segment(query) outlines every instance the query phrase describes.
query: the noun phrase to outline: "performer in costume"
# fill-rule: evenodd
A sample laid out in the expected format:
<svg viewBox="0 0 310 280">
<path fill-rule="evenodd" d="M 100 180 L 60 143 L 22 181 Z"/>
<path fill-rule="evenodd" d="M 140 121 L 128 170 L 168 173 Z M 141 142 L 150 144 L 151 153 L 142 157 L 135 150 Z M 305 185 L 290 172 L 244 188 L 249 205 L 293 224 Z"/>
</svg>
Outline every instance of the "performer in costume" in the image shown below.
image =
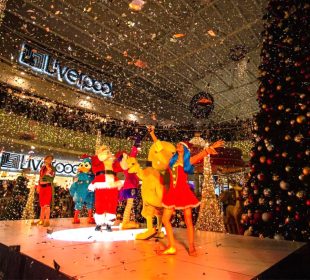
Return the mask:
<svg viewBox="0 0 310 280">
<path fill-rule="evenodd" d="M 88 211 L 88 224 L 94 224 L 95 222 L 93 216 L 94 197 L 94 193 L 89 191 L 88 187 L 94 178 L 94 176 L 91 170 L 91 159 L 85 156 L 85 157 L 78 167 L 78 172 L 79 172 L 77 176 L 78 180 L 71 185 L 70 189 L 70 193 L 73 198 L 75 205 L 75 209 L 73 223 L 78 224 L 80 223 L 79 214 L 85 204 Z"/>
<path fill-rule="evenodd" d="M 40 219 L 38 223 L 38 225 L 42 225 L 47 228 L 50 224 L 50 206 L 52 199 L 52 185 L 55 175 L 56 169 L 52 166 L 53 156 L 51 155 L 47 155 L 44 159 L 44 163 L 41 168 L 40 171 L 40 175 L 38 189 L 39 194 L 40 212 Z"/>
<path fill-rule="evenodd" d="M 124 183 L 120 191 L 119 196 L 119 200 L 122 201 L 126 200 L 126 205 L 125 210 L 123 216 L 123 220 L 121 224 L 121 229 L 126 229 L 139 228 L 139 224 L 134 221 L 130 221 L 131 210 L 133 205 L 134 200 L 137 196 L 137 189 L 139 186 L 139 179 L 137 175 L 133 173 L 128 173 L 128 167 L 127 163 L 128 155 L 126 152 L 121 151 L 116 154 L 116 166 L 119 168 L 116 168 L 117 172 L 123 172 L 125 177 Z M 138 152 L 137 145 L 137 141 L 132 147 L 128 157 L 136 158 Z"/>
<path fill-rule="evenodd" d="M 116 171 L 114 165 L 114 158 L 108 146 L 105 145 L 101 146 L 96 155 L 92 157 L 92 170 L 95 176 L 94 180 L 92 182 L 89 186 L 88 189 L 95 192 L 95 214 L 94 216 L 96 224 L 97 225 L 95 230 L 100 231 L 105 225 L 107 231 L 112 231 L 111 227 L 116 217 L 116 211 L 118 199 L 118 191 L 122 184 L 116 176 Z"/>
<path fill-rule="evenodd" d="M 211 146 L 205 149 L 196 155 L 191 157 L 189 149 L 186 143 L 182 142 L 178 143 L 176 147 L 176 152 L 170 160 L 169 165 L 170 182 L 169 186 L 169 190 L 164 192 L 163 197 L 162 204 L 164 208 L 164 212 L 162 220 L 166 230 L 168 241 L 168 248 L 161 253 L 165 255 L 171 255 L 176 253 L 175 242 L 172 227 L 170 220 L 175 209 L 183 209 L 185 221 L 187 227 L 189 246 L 189 254 L 195 257 L 196 253 L 194 243 L 194 229 L 192 221 L 192 208 L 197 207 L 200 203 L 194 194 L 190 189 L 187 176 L 193 173 L 194 169 L 193 165 L 201 160 L 209 154 L 215 154 L 217 153 L 215 149 L 224 145 L 224 142 L 220 140 L 216 142 Z M 154 129 L 150 129 L 151 136 L 154 141 L 158 141 L 154 133 Z"/>
</svg>

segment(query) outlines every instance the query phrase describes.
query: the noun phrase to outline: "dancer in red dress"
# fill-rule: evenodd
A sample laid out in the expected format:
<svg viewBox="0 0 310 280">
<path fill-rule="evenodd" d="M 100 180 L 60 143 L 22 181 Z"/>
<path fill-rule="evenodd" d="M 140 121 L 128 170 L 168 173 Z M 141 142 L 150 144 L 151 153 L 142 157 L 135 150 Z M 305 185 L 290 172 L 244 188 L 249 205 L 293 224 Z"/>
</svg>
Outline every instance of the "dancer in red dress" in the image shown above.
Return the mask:
<svg viewBox="0 0 310 280">
<path fill-rule="evenodd" d="M 187 227 L 189 246 L 189 253 L 191 256 L 195 256 L 196 252 L 194 244 L 194 229 L 192 221 L 192 208 L 197 207 L 200 203 L 194 194 L 190 189 L 188 182 L 188 174 L 192 174 L 194 169 L 193 165 L 209 154 L 215 154 L 217 153 L 215 149 L 224 145 L 224 142 L 220 140 L 216 142 L 196 155 L 191 157 L 187 144 L 183 142 L 178 143 L 176 147 L 176 154 L 171 159 L 169 164 L 170 184 L 169 190 L 164 193 L 162 203 L 164 207 L 163 222 L 166 230 L 168 241 L 168 248 L 161 253 L 165 255 L 171 255 L 176 253 L 175 242 L 172 227 L 170 220 L 175 208 L 176 209 L 183 209 L 184 211 L 185 222 Z"/>
<path fill-rule="evenodd" d="M 53 156 L 49 155 L 44 158 L 44 163 L 42 166 L 40 170 L 40 176 L 38 189 L 39 195 L 39 201 L 41 209 L 40 212 L 40 219 L 38 223 L 38 225 L 42 225 L 47 228 L 50 224 L 49 220 L 50 218 L 50 206 L 52 199 L 52 185 L 55 175 L 56 169 L 52 166 Z"/>
</svg>

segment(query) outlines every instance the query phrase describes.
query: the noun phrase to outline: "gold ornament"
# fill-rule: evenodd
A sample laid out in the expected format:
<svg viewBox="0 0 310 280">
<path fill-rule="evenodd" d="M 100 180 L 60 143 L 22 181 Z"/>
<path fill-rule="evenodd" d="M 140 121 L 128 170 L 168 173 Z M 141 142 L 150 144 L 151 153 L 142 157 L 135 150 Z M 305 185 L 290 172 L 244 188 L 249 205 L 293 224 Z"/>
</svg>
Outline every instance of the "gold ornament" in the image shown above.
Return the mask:
<svg viewBox="0 0 310 280">
<path fill-rule="evenodd" d="M 301 124 L 302 123 L 306 120 L 305 116 L 301 115 L 296 118 L 297 123 Z"/>
<path fill-rule="evenodd" d="M 281 189 L 286 190 L 287 190 L 289 185 L 288 184 L 288 183 L 282 180 L 281 182 L 280 180 L 280 185 Z"/>
<path fill-rule="evenodd" d="M 307 167 L 304 167 L 302 171 L 305 176 L 309 175 L 310 171 L 310 167 L 306 166 Z"/>
<path fill-rule="evenodd" d="M 291 139 L 290 135 L 285 135 L 284 139 L 287 141 L 289 141 Z"/>
<path fill-rule="evenodd" d="M 286 158 L 288 154 L 287 152 L 283 152 L 282 155 L 282 157 Z"/>
<path fill-rule="evenodd" d="M 294 139 L 295 142 L 300 143 L 303 139 L 303 135 L 301 134 L 299 134 L 295 136 Z"/>
</svg>

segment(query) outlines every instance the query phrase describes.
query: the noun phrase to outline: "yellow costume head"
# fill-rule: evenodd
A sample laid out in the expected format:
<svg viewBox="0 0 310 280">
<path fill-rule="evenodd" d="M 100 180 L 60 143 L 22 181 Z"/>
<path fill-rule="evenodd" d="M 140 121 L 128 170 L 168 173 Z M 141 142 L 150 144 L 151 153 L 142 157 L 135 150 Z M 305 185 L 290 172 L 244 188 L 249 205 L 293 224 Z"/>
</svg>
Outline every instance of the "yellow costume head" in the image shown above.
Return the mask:
<svg viewBox="0 0 310 280">
<path fill-rule="evenodd" d="M 172 143 L 164 141 L 155 141 L 150 148 L 148 156 L 148 160 L 152 162 L 152 167 L 159 171 L 162 171 L 167 169 L 169 165 L 169 162 L 172 157 L 176 151 L 175 147 Z"/>
</svg>

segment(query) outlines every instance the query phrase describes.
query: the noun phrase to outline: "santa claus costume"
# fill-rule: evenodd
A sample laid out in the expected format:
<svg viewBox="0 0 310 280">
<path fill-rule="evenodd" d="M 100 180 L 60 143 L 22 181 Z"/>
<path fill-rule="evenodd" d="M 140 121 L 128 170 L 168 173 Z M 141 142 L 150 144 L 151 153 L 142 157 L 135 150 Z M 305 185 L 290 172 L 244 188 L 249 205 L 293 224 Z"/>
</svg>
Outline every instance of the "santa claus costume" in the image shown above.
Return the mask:
<svg viewBox="0 0 310 280">
<path fill-rule="evenodd" d="M 111 225 L 113 224 L 116 217 L 116 211 L 118 199 L 119 188 L 121 187 L 121 183 L 116 176 L 114 165 L 114 158 L 111 153 L 107 146 L 102 146 L 96 155 L 92 157 L 92 170 L 95 176 L 94 180 L 91 183 L 88 188 L 90 191 L 94 191 L 95 195 L 95 212 L 94 216 L 96 224 L 96 230 L 101 230 L 104 225 L 108 231 L 111 231 Z"/>
</svg>

